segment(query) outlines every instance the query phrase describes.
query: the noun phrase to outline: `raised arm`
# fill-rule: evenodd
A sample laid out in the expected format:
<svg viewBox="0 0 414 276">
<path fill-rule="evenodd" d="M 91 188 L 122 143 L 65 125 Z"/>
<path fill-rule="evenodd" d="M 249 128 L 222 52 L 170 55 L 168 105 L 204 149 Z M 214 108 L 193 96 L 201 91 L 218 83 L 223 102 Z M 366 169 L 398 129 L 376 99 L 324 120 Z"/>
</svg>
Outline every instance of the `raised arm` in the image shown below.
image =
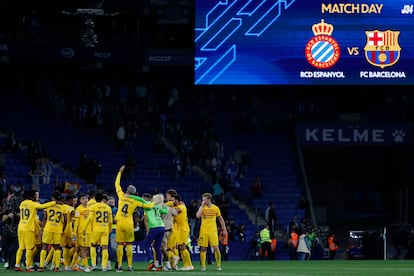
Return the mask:
<svg viewBox="0 0 414 276">
<path fill-rule="evenodd" d="M 199 208 L 196 213 L 196 218 L 201 218 L 202 216 L 202 211 L 205 203 L 204 199 L 201 203 L 201 204 Z"/>
<path fill-rule="evenodd" d="M 160 210 L 160 213 L 163 214 L 167 214 L 168 212 L 168 206 L 164 205 L 163 204 Z"/>
<path fill-rule="evenodd" d="M 125 168 L 125 165 L 123 165 L 120 167 L 115 180 L 115 189 L 117 194 L 119 194 L 120 192 L 124 192 L 122 191 L 121 182 L 121 177 L 123 172 Z"/>
</svg>

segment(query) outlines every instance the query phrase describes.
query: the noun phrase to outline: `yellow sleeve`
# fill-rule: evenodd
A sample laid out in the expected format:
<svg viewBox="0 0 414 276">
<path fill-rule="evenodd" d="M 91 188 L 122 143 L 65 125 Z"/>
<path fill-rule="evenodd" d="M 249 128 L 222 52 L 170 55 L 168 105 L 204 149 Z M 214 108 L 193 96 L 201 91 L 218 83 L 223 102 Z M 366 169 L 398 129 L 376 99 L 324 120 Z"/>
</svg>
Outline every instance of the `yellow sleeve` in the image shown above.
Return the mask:
<svg viewBox="0 0 414 276">
<path fill-rule="evenodd" d="M 108 208 L 109 212 L 109 220 L 108 227 L 109 233 L 112 231 L 113 219 L 112 209 L 110 208 Z"/>
<path fill-rule="evenodd" d="M 45 209 L 55 205 L 57 203 L 54 201 L 50 201 L 52 202 L 49 202 L 41 204 L 40 203 L 35 207 L 38 209 Z"/>
<path fill-rule="evenodd" d="M 75 233 L 77 233 L 78 226 L 79 224 L 79 216 L 78 218 L 75 214 L 74 218 L 73 231 Z"/>
<path fill-rule="evenodd" d="M 154 208 L 154 202 L 148 202 L 146 203 L 142 203 L 142 208 L 146 209 L 150 209 Z"/>
<path fill-rule="evenodd" d="M 118 193 L 122 192 L 122 188 L 120 182 L 121 182 L 121 178 L 122 174 L 121 172 L 118 172 L 115 180 L 115 189 L 117 194 L 120 194 Z"/>
<path fill-rule="evenodd" d="M 93 220 L 93 216 L 94 210 L 90 210 L 88 214 L 87 221 L 86 219 L 85 229 L 87 229 L 87 228 L 92 221 Z"/>
</svg>

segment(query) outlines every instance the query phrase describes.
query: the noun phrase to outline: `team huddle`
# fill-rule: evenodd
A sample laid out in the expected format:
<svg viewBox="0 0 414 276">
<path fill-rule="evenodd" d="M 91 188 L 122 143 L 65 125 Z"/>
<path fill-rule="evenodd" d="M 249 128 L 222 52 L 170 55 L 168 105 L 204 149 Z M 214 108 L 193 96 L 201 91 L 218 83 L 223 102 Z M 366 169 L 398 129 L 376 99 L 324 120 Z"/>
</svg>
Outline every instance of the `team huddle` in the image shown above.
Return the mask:
<svg viewBox="0 0 414 276">
<path fill-rule="evenodd" d="M 160 193 L 155 195 L 145 194 L 141 196 L 136 196 L 136 188 L 130 184 L 124 192 L 121 186 L 121 179 L 125 166 L 120 166 L 115 181 L 115 188 L 118 199 L 118 205 L 115 213 L 107 202 L 108 196 L 101 192 L 81 194 L 77 197 L 67 195 L 63 201 L 61 192 L 55 191 L 52 195 L 52 201 L 45 203 L 39 203 L 39 193 L 34 190 L 25 192 L 23 200 L 20 205 L 20 219 L 18 227 L 18 241 L 19 245 L 16 255 L 15 271 L 22 271 L 21 262 L 25 256 L 25 271 L 31 272 L 35 271 L 34 258 L 40 249 L 38 271 L 42 273 L 50 263 L 49 269 L 55 272 L 59 271 L 62 264 L 65 270 L 81 271 L 88 272 L 98 269 L 98 248 L 100 256 L 99 269 L 106 271 L 112 269 L 108 250 L 111 232 L 115 231 L 116 253 L 116 272 L 122 272 L 124 255 L 126 256 L 127 270 L 133 272 L 133 255 L 132 246 L 135 239 L 135 232 L 134 214 L 138 207 L 143 209 L 146 235 L 143 243 L 148 264 L 147 271 L 159 271 L 180 270 L 187 271 L 194 270 L 190 253 L 187 246 L 190 235 L 190 229 L 187 214 L 187 207 L 175 189 L 169 189 L 164 195 Z M 220 228 L 225 231 L 226 227 L 219 208 L 212 201 L 211 193 L 204 193 L 202 197 L 202 202 L 196 215 L 201 221 L 198 243 L 200 247 L 200 262 L 202 271 L 206 271 L 206 251 L 209 245 L 213 250 L 216 263 L 216 269 L 221 271 L 221 255 L 218 244 L 217 220 L 220 224 Z M 39 218 L 39 210 L 43 210 L 42 219 Z M 177 268 L 181 260 L 183 267 Z M 77 198 L 80 203 L 77 207 Z"/>
</svg>

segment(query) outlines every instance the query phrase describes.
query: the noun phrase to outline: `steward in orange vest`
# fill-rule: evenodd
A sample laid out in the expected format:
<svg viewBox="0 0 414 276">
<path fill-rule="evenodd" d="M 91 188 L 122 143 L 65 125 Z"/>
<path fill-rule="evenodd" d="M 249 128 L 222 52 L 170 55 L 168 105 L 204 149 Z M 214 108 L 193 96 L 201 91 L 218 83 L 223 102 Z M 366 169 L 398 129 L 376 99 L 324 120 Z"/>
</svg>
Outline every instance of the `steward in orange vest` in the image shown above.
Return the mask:
<svg viewBox="0 0 414 276">
<path fill-rule="evenodd" d="M 329 251 L 329 260 L 334 260 L 338 249 L 339 249 L 339 247 L 335 239 L 335 234 L 331 233 L 328 238 L 327 242 Z"/>
<path fill-rule="evenodd" d="M 224 232 L 224 231 L 220 229 L 219 234 L 219 248 L 221 253 L 222 259 L 222 260 L 227 261 L 228 259 L 228 252 L 227 254 L 228 246 L 228 232 Z"/>
<path fill-rule="evenodd" d="M 298 236 L 296 228 L 294 227 L 291 231 L 290 236 L 288 242 L 288 250 L 290 258 L 290 260 L 296 260 L 297 258 L 297 252 L 298 242 L 299 236 Z"/>
</svg>

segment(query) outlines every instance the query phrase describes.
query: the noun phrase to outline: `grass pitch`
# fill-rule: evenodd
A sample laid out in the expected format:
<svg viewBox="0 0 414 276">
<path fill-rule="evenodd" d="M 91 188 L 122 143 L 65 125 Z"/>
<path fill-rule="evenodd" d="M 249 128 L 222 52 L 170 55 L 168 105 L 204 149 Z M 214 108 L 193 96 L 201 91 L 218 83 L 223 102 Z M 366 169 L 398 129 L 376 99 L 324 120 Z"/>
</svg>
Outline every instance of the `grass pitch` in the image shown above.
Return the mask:
<svg viewBox="0 0 414 276">
<path fill-rule="evenodd" d="M 290 276 L 360 276 L 378 276 L 389 275 L 414 276 L 414 260 L 336 260 L 332 261 L 324 260 L 298 261 L 279 261 L 227 261 L 222 264 L 223 271 L 216 271 L 215 264 L 207 265 L 207 271 L 202 272 L 199 263 L 195 262 L 193 271 L 182 271 L 160 272 L 146 271 L 147 262 L 134 262 L 134 272 L 123 271 L 124 274 L 164 274 L 210 276 L 216 275 L 237 276 L 271 276 L 275 275 Z M 83 272 L 61 271 L 57 273 L 48 271 L 43 272 L 32 272 L 36 274 L 57 274 L 60 276 L 72 276 Z M 0 268 L 1 276 L 21 274 L 27 272 L 17 272 Z M 113 270 L 108 272 L 96 271 L 88 273 L 89 275 L 108 274 L 120 274 Z"/>
</svg>

